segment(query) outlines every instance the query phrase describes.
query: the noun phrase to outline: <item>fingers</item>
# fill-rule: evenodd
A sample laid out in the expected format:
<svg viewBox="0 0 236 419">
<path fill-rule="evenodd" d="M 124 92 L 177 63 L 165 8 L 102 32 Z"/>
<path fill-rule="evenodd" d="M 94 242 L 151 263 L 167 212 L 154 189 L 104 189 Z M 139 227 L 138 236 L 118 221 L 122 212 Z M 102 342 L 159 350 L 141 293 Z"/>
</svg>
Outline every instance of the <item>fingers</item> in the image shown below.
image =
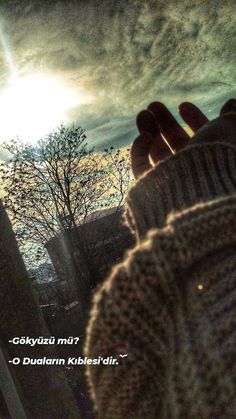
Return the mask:
<svg viewBox="0 0 236 419">
<path fill-rule="evenodd" d="M 172 153 L 167 145 L 166 145 L 161 136 L 159 126 L 157 121 L 151 112 L 144 110 L 138 114 L 136 123 L 139 131 L 140 135 L 134 142 L 131 148 L 131 165 L 133 173 L 136 179 L 148 170 L 152 168 L 150 157 L 156 163 L 162 160 Z"/>
<path fill-rule="evenodd" d="M 181 149 L 188 143 L 189 137 L 182 127 L 181 127 L 165 105 L 160 102 L 154 102 L 149 105 L 148 109 L 154 116 L 158 122 L 161 132 L 171 148 L 175 152 Z"/>
<path fill-rule="evenodd" d="M 208 122 L 209 122 L 208 118 L 204 115 L 198 107 L 193 104 L 188 102 L 183 102 L 179 107 L 179 112 L 182 118 L 192 130 L 194 133 Z"/>
<path fill-rule="evenodd" d="M 151 133 L 154 136 L 158 133 L 160 132 L 157 122 L 151 113 L 146 110 L 142 110 L 137 116 L 136 122 L 139 132 L 142 133 L 143 131 L 147 131 Z"/>
<path fill-rule="evenodd" d="M 137 125 L 140 135 L 134 142 L 131 148 L 131 165 L 135 178 L 137 178 L 153 167 L 150 160 L 150 157 L 154 163 L 157 163 L 171 155 L 171 152 L 175 153 L 185 147 L 189 142 L 190 137 L 180 125 L 165 105 L 160 102 L 154 102 L 149 105 L 148 110 L 141 111 L 137 117 Z M 208 122 L 207 117 L 194 105 L 191 103 L 185 102 L 180 105 L 179 110 L 181 116 L 191 129 L 195 132 Z M 228 111 L 228 107 L 235 109 L 235 105 L 236 101 L 231 100 L 232 104 L 226 106 L 226 111 L 223 107 L 221 112 Z"/>
<path fill-rule="evenodd" d="M 134 141 L 131 147 L 130 156 L 131 154 L 131 168 L 134 175 L 135 179 L 139 178 L 141 175 L 147 171 L 152 168 L 149 158 L 149 151 L 151 146 L 152 140 L 152 136 L 149 132 L 145 132 L 143 131 L 141 135 Z"/>
<path fill-rule="evenodd" d="M 150 132 L 153 138 L 149 151 L 150 156 L 155 163 L 159 162 L 171 154 L 170 148 L 168 146 L 164 141 L 161 135 L 160 130 L 159 124 L 152 113 L 147 110 L 144 110 L 139 113 L 137 117 L 137 121 L 136 121 L 139 132 L 142 133 L 143 131 Z"/>
</svg>

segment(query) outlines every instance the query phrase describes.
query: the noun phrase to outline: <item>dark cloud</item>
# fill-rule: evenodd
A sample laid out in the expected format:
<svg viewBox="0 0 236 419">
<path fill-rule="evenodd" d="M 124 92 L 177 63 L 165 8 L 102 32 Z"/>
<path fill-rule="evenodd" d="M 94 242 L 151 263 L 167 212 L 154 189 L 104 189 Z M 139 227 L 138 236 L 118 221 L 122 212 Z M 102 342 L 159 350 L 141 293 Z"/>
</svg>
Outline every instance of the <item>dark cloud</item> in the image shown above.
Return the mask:
<svg viewBox="0 0 236 419">
<path fill-rule="evenodd" d="M 2 14 L 7 35 L 12 48 L 12 53 L 17 66 L 22 74 L 38 71 L 45 71 L 59 74 L 65 81 L 67 85 L 75 90 L 81 86 L 96 97 L 90 107 L 71 110 L 68 114 L 69 121 L 82 122 L 94 142 L 109 143 L 109 138 L 121 143 L 122 134 L 124 138 L 123 143 L 128 142 L 134 131 L 135 113 L 150 102 L 156 99 L 164 101 L 174 110 L 181 101 L 188 100 L 196 102 L 210 115 L 216 114 L 222 101 L 236 94 L 235 50 L 236 32 L 235 0 L 185 0 L 179 1 L 151 0 L 145 2 L 139 0 L 72 1 L 6 1 L 2 7 Z M 0 59 L 0 82 L 4 85 L 8 74 L 3 59 Z M 125 124 L 120 123 L 124 117 Z"/>
<path fill-rule="evenodd" d="M 102 150 L 107 147 L 112 146 L 118 148 L 123 147 L 129 143 L 137 135 L 137 131 L 134 127 L 133 118 L 127 118 L 123 117 L 122 119 L 114 119 L 107 122 L 100 126 L 93 129 L 88 129 L 87 133 L 88 143 L 89 146 L 95 146 L 97 150 Z M 97 140 L 99 137 L 99 143 Z"/>
</svg>

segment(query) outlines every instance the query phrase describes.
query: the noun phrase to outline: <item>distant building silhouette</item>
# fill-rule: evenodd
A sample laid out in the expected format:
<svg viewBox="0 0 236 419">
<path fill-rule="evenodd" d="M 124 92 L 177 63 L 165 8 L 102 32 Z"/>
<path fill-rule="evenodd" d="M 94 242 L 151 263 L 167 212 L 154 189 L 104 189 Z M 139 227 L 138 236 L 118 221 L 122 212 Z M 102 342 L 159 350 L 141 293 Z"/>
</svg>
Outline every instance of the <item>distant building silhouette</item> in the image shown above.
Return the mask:
<svg viewBox="0 0 236 419">
<path fill-rule="evenodd" d="M 110 271 L 111 267 L 122 259 L 126 250 L 134 246 L 134 239 L 129 230 L 122 221 L 122 208 L 112 208 L 107 210 L 97 211 L 89 215 L 81 225 L 74 229 L 66 231 L 56 236 L 48 241 L 45 246 L 49 254 L 56 272 L 61 281 L 67 281 L 71 294 L 71 299 L 78 298 L 84 311 L 87 311 L 88 303 L 91 295 L 92 289 L 98 285 Z"/>
</svg>

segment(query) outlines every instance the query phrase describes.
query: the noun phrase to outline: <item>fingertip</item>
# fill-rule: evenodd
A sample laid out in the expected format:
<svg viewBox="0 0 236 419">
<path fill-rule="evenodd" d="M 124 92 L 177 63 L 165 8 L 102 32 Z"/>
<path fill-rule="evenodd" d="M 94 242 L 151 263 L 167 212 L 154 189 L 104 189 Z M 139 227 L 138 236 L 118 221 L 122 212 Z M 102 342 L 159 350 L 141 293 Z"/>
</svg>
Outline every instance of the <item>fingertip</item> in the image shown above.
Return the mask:
<svg viewBox="0 0 236 419">
<path fill-rule="evenodd" d="M 187 117 L 187 119 L 189 115 L 195 115 L 197 113 L 201 112 L 197 106 L 190 102 L 185 101 L 180 104 L 178 109 L 179 113 L 183 119 Z"/>
<path fill-rule="evenodd" d="M 139 130 L 141 126 L 142 129 L 143 120 L 144 122 L 146 118 L 146 115 L 147 111 L 145 110 L 140 111 L 137 115 L 136 120 L 136 124 L 138 128 Z"/>
<path fill-rule="evenodd" d="M 159 125 L 161 130 L 168 128 L 171 126 L 176 124 L 176 120 L 175 119 L 169 110 L 162 102 L 159 102 L 155 101 L 157 102 L 152 102 L 148 107 L 148 109 L 154 116 Z"/>
<path fill-rule="evenodd" d="M 136 120 L 136 124 L 138 129 L 140 133 L 144 132 L 148 132 L 152 134 L 156 134 L 157 128 L 158 128 L 154 117 L 151 112 L 150 112 L 147 110 L 142 110 L 137 116 Z"/>
<path fill-rule="evenodd" d="M 197 106 L 190 102 L 185 101 L 179 105 L 179 111 L 180 115 L 184 121 L 188 124 L 191 129 L 195 132 L 208 122 L 208 119 L 203 113 Z"/>
<path fill-rule="evenodd" d="M 151 103 L 150 103 L 147 109 L 155 115 L 161 114 L 162 113 L 166 111 L 166 106 L 161 102 L 155 101 Z"/>
<path fill-rule="evenodd" d="M 181 116 L 182 111 L 183 112 L 184 112 L 192 107 L 193 105 L 192 103 L 185 101 L 186 102 L 182 102 L 179 106 L 178 110 Z"/>
</svg>

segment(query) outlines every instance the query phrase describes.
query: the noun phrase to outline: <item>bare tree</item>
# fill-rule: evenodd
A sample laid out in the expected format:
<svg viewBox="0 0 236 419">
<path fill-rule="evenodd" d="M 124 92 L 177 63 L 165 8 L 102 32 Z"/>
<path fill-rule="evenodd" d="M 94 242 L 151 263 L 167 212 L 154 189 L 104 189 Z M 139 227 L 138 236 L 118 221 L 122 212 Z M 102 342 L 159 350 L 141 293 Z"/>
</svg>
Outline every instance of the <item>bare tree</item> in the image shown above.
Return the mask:
<svg viewBox="0 0 236 419">
<path fill-rule="evenodd" d="M 115 150 L 112 146 L 108 149 L 104 149 L 105 152 L 103 156 L 104 166 L 107 174 L 108 192 L 107 196 L 108 200 L 107 206 L 113 206 L 120 209 L 124 203 L 127 191 L 131 184 L 133 180 L 133 176 L 131 171 L 130 158 L 129 148 L 119 149 Z"/>
<path fill-rule="evenodd" d="M 35 146 L 31 145 L 26 145 L 17 140 L 4 144 L 4 148 L 8 150 L 12 156 L 8 164 L 2 164 L 1 169 L 5 195 L 4 200 L 5 207 L 10 215 L 18 240 L 22 242 L 44 244 L 52 237 L 64 230 L 71 229 L 81 224 L 89 213 L 99 208 L 103 195 L 107 192 L 108 186 L 104 181 L 105 172 L 101 163 L 102 156 L 92 150 L 88 150 L 85 142 L 86 138 L 84 130 L 79 127 L 66 128 L 63 125 L 48 135 Z"/>
<path fill-rule="evenodd" d="M 117 149 L 115 150 L 112 146 L 108 149 L 104 149 L 105 152 L 103 156 L 104 167 L 107 174 L 107 180 L 108 190 L 106 194 L 107 200 L 104 206 L 108 208 L 112 207 L 113 216 L 109 218 L 109 222 L 104 227 L 95 237 L 88 238 L 88 242 L 86 254 L 95 256 L 98 255 L 104 257 L 104 266 L 106 263 L 106 255 L 108 246 L 116 249 L 115 251 L 116 257 L 121 256 L 124 249 L 120 249 L 119 241 L 117 235 L 121 227 L 121 214 L 127 192 L 133 181 L 133 177 L 131 169 L 130 158 L 130 152 L 129 148 Z"/>
<path fill-rule="evenodd" d="M 129 159 L 129 150 L 115 150 L 111 147 L 102 153 L 87 149 L 85 131 L 79 127 L 68 128 L 61 126 L 47 136 L 36 145 L 26 145 L 17 140 L 8 143 L 3 146 L 13 155 L 7 164 L 2 164 L 1 171 L 5 194 L 4 203 L 12 221 L 20 247 L 28 268 L 37 267 L 40 263 L 47 262 L 48 257 L 45 244 L 59 278 L 66 276 L 73 295 L 79 295 L 85 306 L 89 294 L 88 285 L 98 275 L 98 270 L 93 262 L 100 257 L 101 252 L 98 248 L 105 250 L 108 238 L 116 228 L 113 224 L 115 217 L 100 232 L 90 231 L 89 237 L 83 238 L 77 227 L 89 221 L 89 216 L 98 210 L 115 207 L 118 212 L 123 205 L 126 192 L 132 180 Z M 78 257 L 87 272 L 86 278 L 78 274 Z M 61 240 L 53 240 L 51 247 L 51 239 L 59 235 Z M 58 243 L 62 243 L 62 249 L 58 252 Z"/>
</svg>

